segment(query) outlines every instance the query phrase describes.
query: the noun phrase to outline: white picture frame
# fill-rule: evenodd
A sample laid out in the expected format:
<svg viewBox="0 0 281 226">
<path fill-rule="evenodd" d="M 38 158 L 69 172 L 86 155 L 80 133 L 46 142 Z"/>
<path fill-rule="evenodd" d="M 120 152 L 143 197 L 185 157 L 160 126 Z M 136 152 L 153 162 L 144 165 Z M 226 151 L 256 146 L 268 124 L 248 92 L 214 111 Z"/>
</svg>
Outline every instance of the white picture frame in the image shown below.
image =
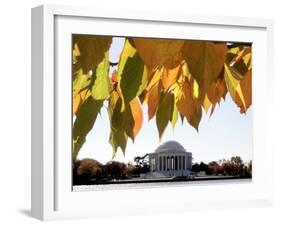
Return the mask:
<svg viewBox="0 0 281 226">
<path fill-rule="evenodd" d="M 270 132 L 266 124 L 268 113 L 262 104 L 267 96 L 272 92 L 273 74 L 271 70 L 273 54 L 273 24 L 272 20 L 246 18 L 188 15 L 165 13 L 142 12 L 106 10 L 65 6 L 44 5 L 32 9 L 32 187 L 31 213 L 33 217 L 43 220 L 49 220 L 106 216 L 182 211 L 201 209 L 244 207 L 267 205 L 271 205 L 273 200 L 273 177 L 269 177 L 267 173 L 273 171 L 272 160 L 273 150 L 268 139 Z M 61 105 L 70 110 L 71 98 L 70 91 L 71 77 L 67 75 L 70 69 L 71 49 L 69 43 L 71 33 L 91 33 L 94 32 L 110 35 L 160 37 L 212 40 L 237 41 L 253 42 L 253 95 L 254 117 L 253 145 L 254 149 L 253 158 L 253 176 L 252 181 L 218 182 L 205 182 L 167 186 L 144 187 L 123 187 L 119 189 L 100 190 L 89 192 L 71 192 L 71 151 L 62 152 L 58 147 L 70 147 L 69 136 L 65 138 L 61 134 L 71 134 L 71 121 L 67 122 L 69 114 L 68 110 L 62 110 Z M 119 203 L 118 208 L 107 204 L 111 202 Z M 185 32 L 179 32 L 188 28 L 190 32 L 187 37 Z M 94 31 L 88 29 L 87 27 L 96 27 Z M 273 103 L 267 102 L 268 107 Z M 69 81 L 62 84 L 65 79 Z"/>
</svg>

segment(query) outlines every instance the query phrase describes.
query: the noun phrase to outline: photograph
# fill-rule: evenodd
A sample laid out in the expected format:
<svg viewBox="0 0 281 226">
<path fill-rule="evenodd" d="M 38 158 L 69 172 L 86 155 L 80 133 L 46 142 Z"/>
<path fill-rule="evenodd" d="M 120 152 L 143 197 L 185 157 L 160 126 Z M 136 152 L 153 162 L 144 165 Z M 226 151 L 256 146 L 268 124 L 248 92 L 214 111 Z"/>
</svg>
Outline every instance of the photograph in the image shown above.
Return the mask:
<svg viewBox="0 0 281 226">
<path fill-rule="evenodd" d="M 89 190 L 105 186 L 117 188 L 123 185 L 136 186 L 140 184 L 163 186 L 178 183 L 190 184 L 200 181 L 239 181 L 252 179 L 253 144 L 252 70 L 252 43 L 231 41 L 178 39 L 154 37 L 140 37 L 106 36 L 90 34 L 72 34 L 71 51 L 72 90 L 68 90 L 72 98 L 72 137 L 72 182 L 73 191 Z"/>
</svg>

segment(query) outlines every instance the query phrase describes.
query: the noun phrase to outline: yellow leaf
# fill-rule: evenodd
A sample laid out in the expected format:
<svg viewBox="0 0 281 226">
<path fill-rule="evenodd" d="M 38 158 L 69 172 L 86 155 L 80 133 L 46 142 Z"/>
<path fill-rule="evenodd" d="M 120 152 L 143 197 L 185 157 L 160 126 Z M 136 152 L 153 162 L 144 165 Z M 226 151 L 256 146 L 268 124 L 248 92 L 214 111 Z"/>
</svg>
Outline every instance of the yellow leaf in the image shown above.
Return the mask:
<svg viewBox="0 0 281 226">
<path fill-rule="evenodd" d="M 182 62 L 182 72 L 183 76 L 187 77 L 189 80 L 189 82 L 191 78 L 191 74 L 189 70 L 188 65 L 184 59 Z"/>
<path fill-rule="evenodd" d="M 238 80 L 234 77 L 232 73 L 234 71 L 230 71 L 229 67 L 226 63 L 225 65 L 225 71 L 224 76 L 227 88 L 230 94 L 230 95 L 234 101 L 237 100 L 236 94 L 237 95 L 238 95 L 242 103 L 242 105 L 245 111 L 246 111 L 246 105 L 241 88 L 240 84 L 240 80 Z"/>
<path fill-rule="evenodd" d="M 250 70 L 252 69 L 252 53 L 251 52 L 247 54 L 243 57 L 243 58 L 244 63 L 247 65 L 249 71 Z"/>
<path fill-rule="evenodd" d="M 206 115 L 209 109 L 212 104 L 209 99 L 207 95 L 206 95 L 203 102 L 203 107 L 205 111 Z"/>
<path fill-rule="evenodd" d="M 75 42 L 73 49 L 73 64 L 76 64 L 77 62 L 77 57 L 79 57 L 81 55 L 77 44 Z"/>
<path fill-rule="evenodd" d="M 170 69 L 164 68 L 161 81 L 165 92 L 176 82 L 178 78 L 181 73 L 181 65 L 178 65 L 178 66 L 172 69 Z"/>
<path fill-rule="evenodd" d="M 199 86 L 197 82 L 195 81 L 197 80 L 193 80 L 193 90 L 192 88 L 193 92 L 193 96 L 194 98 L 198 98 L 199 96 Z"/>
<path fill-rule="evenodd" d="M 78 112 L 79 108 L 82 104 L 87 98 L 89 95 L 90 97 L 89 91 L 88 93 L 89 89 L 84 89 L 86 90 L 83 90 L 79 93 L 74 96 L 73 99 L 73 114 L 76 114 Z"/>
<path fill-rule="evenodd" d="M 246 111 L 246 105 L 242 91 L 240 84 L 239 85 L 236 90 L 235 100 L 237 95 L 240 99 L 241 100 L 244 111 L 245 113 Z"/>
<path fill-rule="evenodd" d="M 231 61 L 229 65 L 231 66 L 229 67 L 232 67 L 238 62 L 242 59 L 243 59 L 243 57 L 250 53 L 251 53 L 251 48 L 247 46 L 245 47 L 241 50 L 241 51 L 237 53 L 237 56 Z"/>
<path fill-rule="evenodd" d="M 245 113 L 252 103 L 252 73 L 250 69 L 243 78 L 240 83 L 241 89 L 241 93 L 243 93 L 239 95 L 237 92 L 237 95 L 235 97 L 235 101 L 238 107 L 240 107 L 240 111 L 241 113 Z M 242 100 L 240 96 L 244 96 Z M 244 104 L 243 102 L 244 99 Z"/>
<path fill-rule="evenodd" d="M 157 84 L 161 78 L 161 77 L 163 73 L 164 68 L 162 67 L 159 68 L 154 72 L 150 78 L 150 80 L 148 82 L 146 89 L 147 90 L 149 91 L 154 85 L 155 87 L 156 82 Z"/>
<path fill-rule="evenodd" d="M 224 74 L 224 76 L 227 88 L 233 100 L 235 100 L 235 95 L 237 87 L 239 84 L 239 80 L 235 78 L 230 70 L 230 68 L 226 63 L 224 66 L 225 69 Z"/>
<path fill-rule="evenodd" d="M 230 48 L 229 52 L 233 53 L 234 54 L 239 54 L 237 53 L 241 50 L 240 49 L 239 47 L 234 47 Z"/>
</svg>

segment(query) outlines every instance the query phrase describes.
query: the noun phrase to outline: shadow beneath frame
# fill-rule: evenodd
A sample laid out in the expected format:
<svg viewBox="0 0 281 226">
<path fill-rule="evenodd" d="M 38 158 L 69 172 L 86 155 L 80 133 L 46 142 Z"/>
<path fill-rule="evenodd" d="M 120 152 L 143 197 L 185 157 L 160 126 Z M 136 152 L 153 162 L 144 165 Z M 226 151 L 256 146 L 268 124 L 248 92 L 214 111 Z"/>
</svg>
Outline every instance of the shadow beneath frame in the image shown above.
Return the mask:
<svg viewBox="0 0 281 226">
<path fill-rule="evenodd" d="M 17 211 L 23 215 L 28 216 L 26 217 L 31 217 L 31 210 L 29 209 L 20 209 Z"/>
</svg>

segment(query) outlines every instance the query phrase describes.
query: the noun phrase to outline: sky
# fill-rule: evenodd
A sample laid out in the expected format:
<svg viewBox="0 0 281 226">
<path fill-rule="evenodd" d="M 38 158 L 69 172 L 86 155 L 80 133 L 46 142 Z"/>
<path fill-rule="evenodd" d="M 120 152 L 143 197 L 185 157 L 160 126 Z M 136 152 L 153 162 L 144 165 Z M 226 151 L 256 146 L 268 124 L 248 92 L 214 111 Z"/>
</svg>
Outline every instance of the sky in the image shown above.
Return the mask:
<svg viewBox="0 0 281 226">
<path fill-rule="evenodd" d="M 249 108 L 246 114 L 241 114 L 239 109 L 227 93 L 225 101 L 222 100 L 220 106 L 217 105 L 212 116 L 210 118 L 210 110 L 207 114 L 203 111 L 198 133 L 186 120 L 182 126 L 180 117 L 174 130 L 169 123 L 162 137 L 161 141 L 159 141 L 158 131 L 156 126 L 155 117 L 149 121 L 147 111 L 147 105 L 143 104 L 143 111 L 144 119 L 142 127 L 139 133 L 135 139 L 134 144 L 129 138 L 128 141 L 125 156 L 119 148 L 114 159 L 114 160 L 128 163 L 133 162 L 134 156 L 142 156 L 153 151 L 161 144 L 170 140 L 174 140 L 180 143 L 188 152 L 192 152 L 193 158 L 193 163 L 202 161 L 206 163 L 223 159 L 228 159 L 232 156 L 241 156 L 245 162 L 252 160 L 253 140 L 253 116 L 252 107 Z M 79 159 L 88 158 L 93 158 L 104 164 L 112 159 L 113 153 L 112 148 L 108 141 L 110 132 L 110 125 L 107 110 L 103 107 L 100 114 L 97 118 L 93 128 L 86 137 L 86 142 L 81 149 L 78 156 Z M 117 62 L 124 43 L 124 38 L 114 38 L 109 53 L 111 62 Z M 114 68 L 109 71 L 112 72 Z"/>
</svg>

